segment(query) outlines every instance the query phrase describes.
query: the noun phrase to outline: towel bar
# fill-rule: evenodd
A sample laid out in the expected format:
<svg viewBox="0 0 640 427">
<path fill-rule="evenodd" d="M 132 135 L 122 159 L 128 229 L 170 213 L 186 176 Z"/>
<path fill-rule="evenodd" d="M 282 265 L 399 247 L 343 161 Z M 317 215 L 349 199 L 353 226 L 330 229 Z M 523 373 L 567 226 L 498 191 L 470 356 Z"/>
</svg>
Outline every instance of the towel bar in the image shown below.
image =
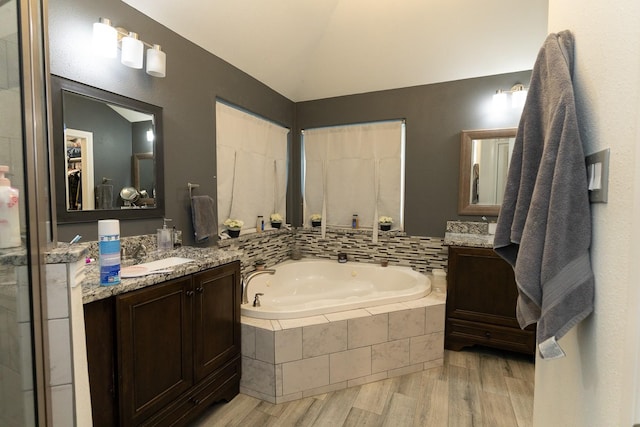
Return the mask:
<svg viewBox="0 0 640 427">
<path fill-rule="evenodd" d="M 195 188 L 197 188 L 201 185 L 197 184 L 188 182 L 189 195 L 191 199 L 192 195 L 192 189 Z"/>
</svg>

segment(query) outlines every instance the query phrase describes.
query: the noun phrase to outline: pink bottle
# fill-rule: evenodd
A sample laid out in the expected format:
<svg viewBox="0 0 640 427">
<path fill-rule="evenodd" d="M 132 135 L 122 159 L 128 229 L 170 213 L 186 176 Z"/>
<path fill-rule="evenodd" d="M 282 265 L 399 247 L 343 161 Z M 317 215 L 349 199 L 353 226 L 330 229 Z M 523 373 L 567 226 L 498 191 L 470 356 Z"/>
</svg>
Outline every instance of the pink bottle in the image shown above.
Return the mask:
<svg viewBox="0 0 640 427">
<path fill-rule="evenodd" d="M 10 186 L 10 180 L 5 177 L 5 173 L 9 172 L 9 167 L 5 165 L 0 165 L 0 248 L 6 248 L 17 247 L 21 245 L 20 230 L 19 207 L 19 191 Z"/>
</svg>

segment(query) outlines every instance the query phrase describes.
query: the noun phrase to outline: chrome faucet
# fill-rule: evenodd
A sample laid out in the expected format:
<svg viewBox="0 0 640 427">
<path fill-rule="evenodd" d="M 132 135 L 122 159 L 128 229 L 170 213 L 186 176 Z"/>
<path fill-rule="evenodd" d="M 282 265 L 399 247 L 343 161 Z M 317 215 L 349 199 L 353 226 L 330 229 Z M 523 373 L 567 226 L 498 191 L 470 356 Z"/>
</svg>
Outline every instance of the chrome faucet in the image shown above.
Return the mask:
<svg viewBox="0 0 640 427">
<path fill-rule="evenodd" d="M 143 244 L 139 244 L 134 250 L 131 256 L 133 258 L 137 261 L 135 262 L 140 262 L 143 258 L 147 256 L 147 249 L 145 245 Z"/>
<path fill-rule="evenodd" d="M 271 274 L 271 275 L 275 274 L 276 270 L 272 269 L 266 269 L 262 270 L 257 270 L 250 273 L 242 278 L 242 304 L 249 304 L 248 297 L 248 286 L 251 280 L 258 275 L 263 274 Z"/>
</svg>

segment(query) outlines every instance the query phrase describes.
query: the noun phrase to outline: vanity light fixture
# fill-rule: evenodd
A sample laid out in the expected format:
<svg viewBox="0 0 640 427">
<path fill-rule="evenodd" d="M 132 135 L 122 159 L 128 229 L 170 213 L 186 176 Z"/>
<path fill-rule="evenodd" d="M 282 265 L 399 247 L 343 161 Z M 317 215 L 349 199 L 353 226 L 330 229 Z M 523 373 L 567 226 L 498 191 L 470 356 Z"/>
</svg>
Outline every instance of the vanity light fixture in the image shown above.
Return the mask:
<svg viewBox="0 0 640 427">
<path fill-rule="evenodd" d="M 129 67 L 137 69 L 143 68 L 144 60 L 144 48 L 147 47 L 146 60 L 146 73 L 155 77 L 166 77 L 166 53 L 161 50 L 161 46 L 157 44 L 151 44 L 139 39 L 138 33 L 119 27 L 113 27 L 110 20 L 106 18 L 100 18 L 98 22 L 93 24 L 93 46 L 96 53 L 109 58 L 113 58 L 117 57 L 117 53 L 118 43 L 120 43 L 121 51 L 121 63 Z"/>
<path fill-rule="evenodd" d="M 157 77 L 165 77 L 166 73 L 166 53 L 161 50 L 161 46 L 157 44 L 153 44 L 152 48 L 148 49 L 146 55 L 147 65 L 146 72 L 150 75 Z"/>
<path fill-rule="evenodd" d="M 500 89 L 499 88 L 493 96 L 493 104 L 494 108 L 498 110 L 502 110 L 506 107 L 507 103 L 507 93 Z"/>
<path fill-rule="evenodd" d="M 135 69 L 141 69 L 143 65 L 144 44 L 138 38 L 138 34 L 134 32 L 130 32 L 127 36 L 123 37 L 121 41 L 121 62 L 122 64 Z"/>
<path fill-rule="evenodd" d="M 516 84 L 511 88 L 512 98 L 512 108 L 518 108 L 520 109 L 524 107 L 525 102 L 527 94 L 527 90 L 523 84 Z"/>
<path fill-rule="evenodd" d="M 118 38 L 117 30 L 111 26 L 110 20 L 106 18 L 100 18 L 99 22 L 93 23 L 93 46 L 94 52 L 98 53 L 103 56 L 109 58 L 114 58 L 117 56 Z"/>
<path fill-rule="evenodd" d="M 498 89 L 493 96 L 493 104 L 495 109 L 501 110 L 507 107 L 507 94 L 511 94 L 511 104 L 512 108 L 522 108 L 525 102 L 527 94 L 527 88 L 522 84 L 518 83 L 513 85 L 510 90 L 504 90 Z"/>
</svg>

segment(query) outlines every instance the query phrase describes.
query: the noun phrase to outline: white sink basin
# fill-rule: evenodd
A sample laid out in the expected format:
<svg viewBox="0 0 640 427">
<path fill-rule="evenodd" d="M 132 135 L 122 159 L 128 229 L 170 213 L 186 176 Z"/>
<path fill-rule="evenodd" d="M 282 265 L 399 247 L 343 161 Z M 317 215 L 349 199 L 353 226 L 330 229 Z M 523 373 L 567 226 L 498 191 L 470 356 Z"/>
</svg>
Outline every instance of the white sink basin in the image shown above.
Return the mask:
<svg viewBox="0 0 640 427">
<path fill-rule="evenodd" d="M 121 277 L 125 278 L 132 277 L 138 277 L 150 274 L 170 272 L 172 267 L 186 263 L 195 261 L 192 259 L 177 257 L 170 257 L 164 259 L 146 263 L 131 266 L 122 268 L 121 273 Z"/>
<path fill-rule="evenodd" d="M 170 268 L 179 265 L 186 263 L 192 262 L 195 260 L 191 259 L 178 257 L 170 257 L 167 258 L 151 262 L 140 264 L 137 265 L 147 268 L 150 271 Z"/>
</svg>

